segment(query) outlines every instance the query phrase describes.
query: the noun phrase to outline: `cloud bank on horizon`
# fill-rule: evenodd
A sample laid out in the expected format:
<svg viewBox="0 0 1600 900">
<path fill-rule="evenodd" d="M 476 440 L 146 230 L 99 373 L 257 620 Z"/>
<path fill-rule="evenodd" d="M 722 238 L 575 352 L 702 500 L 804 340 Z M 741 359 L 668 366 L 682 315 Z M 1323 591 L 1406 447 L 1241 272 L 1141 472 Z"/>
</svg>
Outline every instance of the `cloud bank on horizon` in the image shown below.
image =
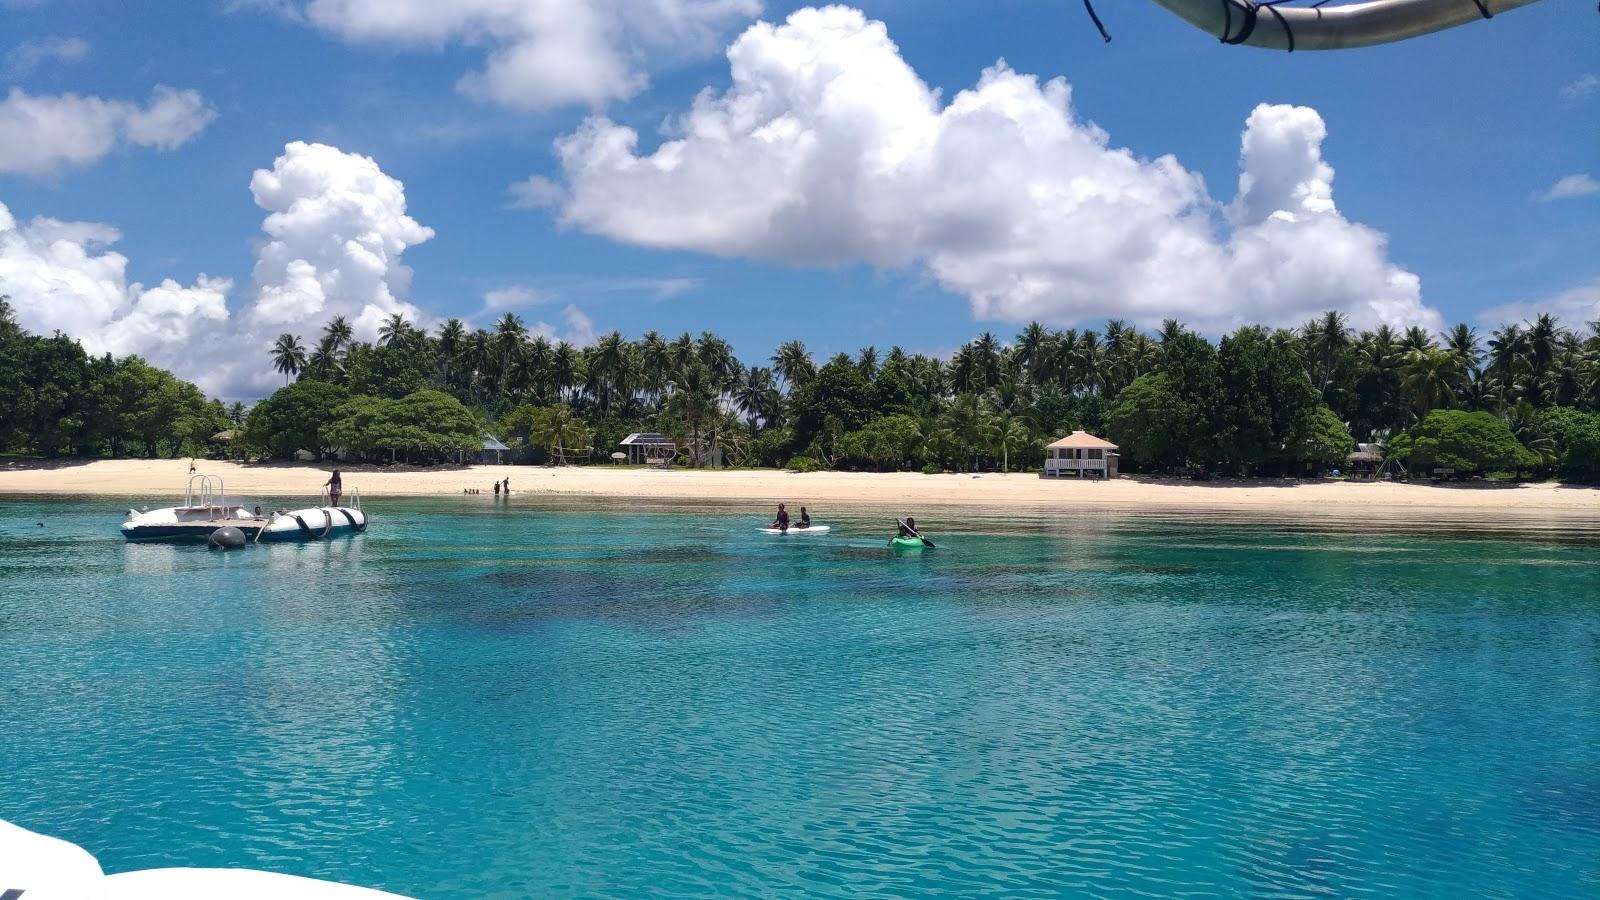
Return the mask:
<svg viewBox="0 0 1600 900">
<path fill-rule="evenodd" d="M 947 289 L 967 298 L 980 319 L 1070 321 L 1115 315 L 1148 325 L 1173 316 L 1210 331 L 1248 322 L 1296 325 L 1323 309 L 1343 308 L 1354 324 L 1441 327 L 1439 313 L 1423 304 L 1419 278 L 1388 260 L 1384 234 L 1341 216 L 1332 198 L 1333 169 L 1321 156 L 1327 126 L 1315 109 L 1263 104 L 1251 113 L 1243 132 L 1238 190 L 1229 204 L 1212 199 L 1202 179 L 1170 156 L 1143 161 L 1072 112 L 1070 87 L 1062 78 L 1042 83 L 999 62 L 947 103 L 906 64 L 884 25 L 851 8 L 833 6 L 796 11 L 784 24 L 757 23 L 728 48 L 732 84 L 721 95 L 706 91 L 669 127 L 673 134 L 651 153 L 639 152 L 640 134 L 599 114 L 556 143 L 565 185 L 530 180 L 513 187 L 515 197 L 554 206 L 565 224 L 627 244 L 805 266 L 865 264 L 887 269 L 922 267 Z"/>
</svg>

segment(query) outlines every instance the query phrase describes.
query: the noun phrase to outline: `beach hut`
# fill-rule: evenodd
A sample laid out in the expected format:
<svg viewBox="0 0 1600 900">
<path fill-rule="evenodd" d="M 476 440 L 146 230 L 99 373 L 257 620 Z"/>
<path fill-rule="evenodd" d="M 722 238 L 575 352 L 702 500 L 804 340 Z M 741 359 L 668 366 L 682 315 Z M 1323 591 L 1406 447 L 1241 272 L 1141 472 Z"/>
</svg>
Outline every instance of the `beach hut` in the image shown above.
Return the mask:
<svg viewBox="0 0 1600 900">
<path fill-rule="evenodd" d="M 1043 476 L 1048 477 L 1060 477 L 1069 474 L 1079 477 L 1093 475 L 1105 478 L 1115 477 L 1118 473 L 1118 445 L 1078 429 L 1067 436 L 1048 445 Z"/>
<path fill-rule="evenodd" d="M 501 464 L 503 460 L 502 454 L 509 451 L 509 447 L 492 435 L 484 434 L 483 439 L 481 462 L 489 463 L 489 454 L 493 453 L 493 464 Z"/>
<path fill-rule="evenodd" d="M 1358 443 L 1355 451 L 1347 455 L 1345 462 L 1345 468 L 1350 475 L 1368 479 L 1378 477 L 1379 470 L 1384 466 L 1385 460 L 1381 445 L 1374 443 Z"/>
<path fill-rule="evenodd" d="M 624 438 L 619 444 L 626 456 L 628 462 L 632 464 L 648 463 L 657 464 L 665 464 L 677 456 L 676 443 L 661 433 L 633 433 Z"/>
</svg>

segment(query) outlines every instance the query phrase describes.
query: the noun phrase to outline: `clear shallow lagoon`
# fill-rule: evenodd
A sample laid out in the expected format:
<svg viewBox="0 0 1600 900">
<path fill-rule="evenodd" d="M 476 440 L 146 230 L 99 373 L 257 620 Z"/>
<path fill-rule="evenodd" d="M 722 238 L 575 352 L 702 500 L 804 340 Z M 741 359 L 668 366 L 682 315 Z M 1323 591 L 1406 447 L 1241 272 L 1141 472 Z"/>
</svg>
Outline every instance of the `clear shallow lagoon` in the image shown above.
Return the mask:
<svg viewBox="0 0 1600 900">
<path fill-rule="evenodd" d="M 831 536 L 776 540 L 753 533 L 765 511 L 579 508 L 473 499 L 373 503 L 373 531 L 351 540 L 214 553 L 202 548 L 124 545 L 115 530 L 123 503 L 0 502 L 0 817 L 84 844 L 110 871 L 167 865 L 263 867 L 440 898 L 668 894 L 915 896 L 937 891 L 1132 894 L 1597 896 L 1600 883 L 1600 537 L 1361 532 L 1095 514 L 1077 521 L 1010 521 L 923 510 L 940 551 L 896 558 L 883 550 L 884 519 L 816 514 L 837 527 Z"/>
</svg>

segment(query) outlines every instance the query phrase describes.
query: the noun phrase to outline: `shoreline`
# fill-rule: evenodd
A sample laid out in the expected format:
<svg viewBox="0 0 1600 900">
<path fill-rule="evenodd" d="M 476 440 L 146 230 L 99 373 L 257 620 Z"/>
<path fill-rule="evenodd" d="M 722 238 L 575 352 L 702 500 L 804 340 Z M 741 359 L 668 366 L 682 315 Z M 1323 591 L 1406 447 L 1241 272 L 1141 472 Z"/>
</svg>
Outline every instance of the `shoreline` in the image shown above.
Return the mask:
<svg viewBox="0 0 1600 900">
<path fill-rule="evenodd" d="M 1107 482 L 1043 479 L 1036 473 L 951 474 L 826 472 L 799 474 L 778 470 L 653 470 L 600 466 L 564 468 L 478 465 L 436 468 L 340 466 L 348 497 L 356 489 L 365 498 L 463 496 L 463 488 L 476 487 L 489 497 L 493 481 L 510 477 L 513 496 L 585 499 L 925 505 L 1046 509 L 1142 509 L 1152 511 L 1254 511 L 1309 515 L 1425 518 L 1437 514 L 1494 521 L 1501 518 L 1600 516 L 1600 488 L 1551 484 L 1410 484 L 1321 480 L 1236 479 L 1201 482 L 1144 476 L 1124 477 Z M 188 459 L 168 460 L 16 461 L 0 463 L 0 497 L 118 497 L 178 503 L 188 479 Z M 302 463 L 246 464 L 201 460 L 197 472 L 222 478 L 230 496 L 256 498 L 316 497 L 331 465 Z"/>
</svg>

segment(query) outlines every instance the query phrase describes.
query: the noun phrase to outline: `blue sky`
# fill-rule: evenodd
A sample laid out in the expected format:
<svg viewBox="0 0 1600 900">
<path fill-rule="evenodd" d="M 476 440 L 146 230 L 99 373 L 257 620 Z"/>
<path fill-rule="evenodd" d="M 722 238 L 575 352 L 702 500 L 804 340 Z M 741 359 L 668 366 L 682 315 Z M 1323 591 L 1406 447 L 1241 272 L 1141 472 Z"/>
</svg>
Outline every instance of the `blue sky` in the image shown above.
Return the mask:
<svg viewBox="0 0 1600 900">
<path fill-rule="evenodd" d="M 702 182 L 637 179 L 626 165 L 581 174 L 551 146 L 598 114 L 638 132 L 640 158 L 655 151 L 663 125 L 686 111 L 698 92 L 729 90 L 727 48 L 754 20 L 738 8 L 713 17 L 687 46 L 633 46 L 620 55 L 649 86 L 603 102 L 505 101 L 459 83 L 485 64 L 486 47 L 460 32 L 400 40 L 358 34 L 358 26 L 309 21 L 294 3 L 0 1 L 0 78 L 31 98 L 73 95 L 148 105 L 158 84 L 197 93 L 211 114 L 195 134 L 123 141 L 87 162 L 7 170 L 0 150 L 0 200 L 20 224 L 38 217 L 115 226 L 127 283 L 193 285 L 200 274 L 232 280 L 214 335 L 226 338 L 267 281 L 252 281 L 265 213 L 250 194 L 252 173 L 272 167 L 290 141 L 317 142 L 367 157 L 404 187 L 405 213 L 434 234 L 402 251 L 412 277 L 389 281 L 392 293 L 431 320 L 457 314 L 487 325 L 485 294 L 511 290 L 520 315 L 577 339 L 587 330 L 719 331 L 748 359 L 762 359 L 776 342 L 798 336 L 820 355 L 870 344 L 945 352 L 984 329 L 1010 336 L 1032 310 L 1060 324 L 1097 323 L 1118 301 L 1051 300 L 1095 287 L 1077 271 L 1116 272 L 1116 260 L 1039 259 L 1043 294 L 1015 295 L 996 283 L 997 250 L 971 260 L 961 248 L 934 243 L 789 254 L 785 242 L 812 231 L 776 229 L 759 239 L 728 232 L 684 237 L 683 198 L 707 196 L 704 214 L 722 214 Z M 868 20 L 882 20 L 902 62 L 947 102 L 1003 57 L 1014 72 L 1067 81 L 1077 123 L 1092 122 L 1142 162 L 1171 153 L 1180 169 L 1204 178 L 1213 220 L 1223 221 L 1239 180 L 1241 130 L 1260 103 L 1314 108 L 1327 130 L 1316 148 L 1337 173 L 1331 191 L 1341 220 L 1388 239 L 1377 279 L 1397 270 L 1420 278 L 1420 301 L 1406 315 L 1477 323 L 1486 310 L 1545 302 L 1576 320 L 1600 316 L 1600 196 L 1589 187 L 1600 174 L 1600 19 L 1587 4 L 1548 2 L 1410 43 L 1350 52 L 1288 55 L 1220 45 L 1149 2 L 1100 4 L 1115 42 L 1103 45 L 1077 4 L 1036 0 L 983 4 L 887 1 L 855 3 Z M 145 352 L 159 362 L 175 348 L 115 337 L 126 309 L 84 326 L 86 343 Z M 534 175 L 566 193 L 545 207 L 515 208 L 507 188 Z M 248 393 L 251 379 L 185 371 L 218 392 Z M 816 230 L 863 212 L 809 204 L 794 215 L 816 215 Z M 0 292 L 22 295 L 26 322 L 30 285 L 0 267 Z M 995 166 L 1050 165 L 1050 156 L 1010 155 L 1000 146 Z M 800 4 L 764 3 L 758 18 L 779 24 Z M 1080 228 L 1065 239 L 1094 243 L 1096 219 L 1069 216 Z M 1159 319 L 1165 290 L 1126 317 Z M 1315 288 L 1298 287 L 1291 309 L 1316 307 Z M 44 305 L 71 302 L 58 290 L 33 301 L 42 322 Z M 1007 209 L 983 209 L 987 228 L 1004 227 Z M 633 196 L 653 223 L 628 223 Z M 1194 290 L 1214 290 L 1215 273 L 1200 270 Z M 1539 199 L 1564 177 L 1570 197 Z M 1245 311 L 1271 310 L 1271 287 Z M 183 342 L 205 341 L 204 329 L 182 335 Z M 1184 277 L 1167 267 L 1164 288 Z"/>
</svg>

